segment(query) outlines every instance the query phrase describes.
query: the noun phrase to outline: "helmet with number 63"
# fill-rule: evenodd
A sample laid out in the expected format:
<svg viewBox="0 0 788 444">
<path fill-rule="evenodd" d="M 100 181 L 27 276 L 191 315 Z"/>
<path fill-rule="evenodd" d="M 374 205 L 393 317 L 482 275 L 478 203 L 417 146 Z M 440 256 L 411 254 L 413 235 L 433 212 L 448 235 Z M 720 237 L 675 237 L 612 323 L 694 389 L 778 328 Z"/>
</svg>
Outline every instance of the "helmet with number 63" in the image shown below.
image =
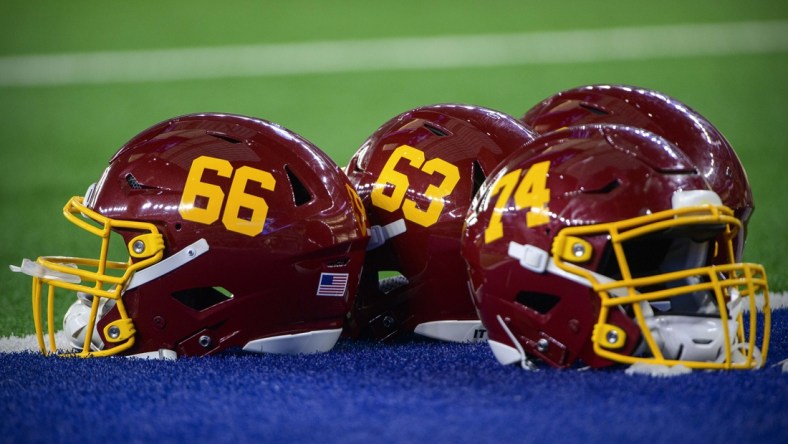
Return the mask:
<svg viewBox="0 0 788 444">
<path fill-rule="evenodd" d="M 526 112 L 522 120 L 540 134 L 546 133 L 563 127 L 599 123 L 619 124 L 642 128 L 665 138 L 685 154 L 721 199 L 723 204 L 734 210 L 734 215 L 743 222 L 742 233 L 733 241 L 737 259 L 741 261 L 748 222 L 754 210 L 753 197 L 745 170 L 733 148 L 722 134 L 704 117 L 686 105 L 673 98 L 654 90 L 623 85 L 592 85 L 562 91 L 544 100 Z"/>
<path fill-rule="evenodd" d="M 33 276 L 34 319 L 42 353 L 76 349 L 78 356 L 124 355 L 162 358 L 209 355 L 232 347 L 254 352 L 305 353 L 329 350 L 337 340 L 357 287 L 368 237 L 364 210 L 346 177 L 333 161 L 305 139 L 273 123 L 254 118 L 223 114 L 194 114 L 166 120 L 142 132 L 122 147 L 111 159 L 99 181 L 83 196 L 70 199 L 64 209 L 66 219 L 99 241 L 98 258 L 42 257 L 14 269 Z M 48 310 L 46 329 L 41 308 L 42 299 L 48 298 L 50 307 L 62 291 L 78 295 L 65 316 L 64 327 L 69 343 L 56 345 L 54 311 Z M 44 330 L 49 332 L 50 344 L 44 343 Z"/>
<path fill-rule="evenodd" d="M 476 191 L 486 177 L 504 157 L 534 139 L 534 133 L 515 119 L 499 112 L 477 106 L 445 104 L 417 108 L 398 115 L 381 126 L 360 148 L 350 161 L 345 171 L 365 206 L 371 225 L 371 238 L 359 292 L 347 330 L 349 335 L 384 339 L 402 332 L 412 332 L 437 339 L 451 341 L 470 341 L 484 339 L 484 332 L 469 295 L 464 264 L 460 255 L 460 238 L 465 214 Z"/>
<path fill-rule="evenodd" d="M 747 369 L 761 366 L 766 358 L 770 331 L 768 287 L 763 266 L 736 262 L 732 242 L 743 224 L 709 186 L 690 159 L 668 141 L 644 129 L 615 125 L 591 125 L 561 129 L 538 137 L 523 150 L 504 160 L 485 182 L 469 212 L 463 237 L 463 254 L 469 268 L 475 303 L 488 330 L 490 347 L 501 364 L 519 363 L 530 368 L 534 357 L 554 367 L 568 367 L 579 361 L 596 368 L 616 363 L 652 368 L 682 365 L 689 368 L 720 369 Z M 755 307 L 757 294 L 762 294 L 765 302 L 761 312 Z"/>
</svg>

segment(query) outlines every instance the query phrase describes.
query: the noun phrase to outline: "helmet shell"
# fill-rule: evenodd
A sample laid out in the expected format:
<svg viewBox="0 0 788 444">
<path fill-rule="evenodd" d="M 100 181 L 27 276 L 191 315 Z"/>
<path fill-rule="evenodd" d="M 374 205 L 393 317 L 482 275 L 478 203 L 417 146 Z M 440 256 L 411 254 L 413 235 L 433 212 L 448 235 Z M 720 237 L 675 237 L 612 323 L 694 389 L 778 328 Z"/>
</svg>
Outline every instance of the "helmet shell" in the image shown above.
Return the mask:
<svg viewBox="0 0 788 444">
<path fill-rule="evenodd" d="M 624 85 L 591 85 L 565 90 L 547 98 L 526 112 L 521 120 L 541 134 L 571 126 L 600 123 L 619 124 L 642 128 L 660 136 L 669 141 L 689 158 L 713 190 L 721 197 L 723 204 L 734 210 L 735 215 L 743 222 L 744 232 L 736 242 L 737 259 L 742 257 L 747 224 L 754 210 L 754 203 L 752 193 L 745 170 L 734 149 L 718 129 L 702 115 L 685 104 L 663 93 L 654 90 Z"/>
<path fill-rule="evenodd" d="M 128 289 L 121 297 L 136 329 L 136 342 L 127 355 L 167 349 L 191 356 L 211 354 L 232 347 L 241 347 L 253 340 L 271 336 L 340 328 L 354 298 L 368 238 L 365 216 L 350 185 L 339 167 L 313 144 L 285 128 L 265 120 L 229 114 L 193 114 L 166 120 L 136 135 L 113 156 L 99 183 L 85 200 L 91 209 L 110 219 L 152 222 L 164 236 L 164 261 L 203 238 L 208 243 L 209 251 L 145 284 Z M 337 294 L 323 295 L 320 290 L 324 272 L 347 281 Z M 117 309 L 101 319 L 98 330 L 119 317 Z M 119 232 L 127 242 L 135 236 L 134 231 Z"/>
<path fill-rule="evenodd" d="M 412 109 L 389 120 L 370 136 L 351 159 L 346 169 L 349 178 L 363 203 L 372 226 L 382 227 L 402 221 L 405 230 L 368 252 L 360 290 L 347 331 L 349 335 L 387 338 L 401 332 L 410 332 L 423 323 L 447 320 L 474 320 L 478 318 L 467 289 L 465 266 L 460 254 L 460 238 L 465 215 L 475 193 L 488 175 L 504 157 L 532 141 L 536 134 L 516 119 L 494 110 L 471 105 L 443 104 Z M 381 285 L 380 281 L 388 271 L 399 275 L 392 285 Z"/>
</svg>

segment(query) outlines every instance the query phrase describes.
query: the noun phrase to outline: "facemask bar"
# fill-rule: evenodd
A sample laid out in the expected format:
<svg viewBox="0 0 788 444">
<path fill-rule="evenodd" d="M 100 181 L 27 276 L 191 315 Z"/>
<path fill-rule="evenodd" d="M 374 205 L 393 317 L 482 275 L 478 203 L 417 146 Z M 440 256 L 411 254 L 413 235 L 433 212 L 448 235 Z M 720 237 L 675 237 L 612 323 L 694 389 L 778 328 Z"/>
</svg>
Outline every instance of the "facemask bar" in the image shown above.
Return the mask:
<svg viewBox="0 0 788 444">
<path fill-rule="evenodd" d="M 690 368 L 707 369 L 750 369 L 759 367 L 766 360 L 770 334 L 770 315 L 768 285 L 762 265 L 734 263 L 732 240 L 741 228 L 741 223 L 726 206 L 700 205 L 674 209 L 613 223 L 564 228 L 556 237 L 552 249 L 553 260 L 560 269 L 587 280 L 601 298 L 599 318 L 592 337 L 595 353 L 614 362 L 630 364 L 641 363 L 672 366 L 680 364 Z M 710 361 L 667 359 L 648 324 L 654 325 L 655 314 L 650 304 L 704 291 L 714 298 L 718 311 L 719 328 L 723 335 L 724 354 Z M 624 242 L 676 227 L 705 225 L 724 225 L 724 233 L 716 239 L 717 256 L 727 254 L 727 263 L 661 273 L 643 277 L 633 277 L 624 248 Z M 585 236 L 608 236 L 621 273 L 621 279 L 608 280 L 589 270 L 582 268 L 569 253 L 573 245 Z M 608 322 L 610 310 L 629 309 L 641 331 L 648 353 L 644 356 L 631 356 L 617 352 L 625 344 L 625 334 L 622 329 Z M 763 336 L 760 350 L 756 345 L 757 322 L 758 318 L 755 296 L 762 293 L 764 298 L 763 315 Z M 745 329 L 743 305 L 745 299 L 749 306 L 749 328 Z M 687 283 L 681 286 L 674 286 L 679 281 Z M 660 288 L 653 291 L 643 289 Z M 758 357 L 759 349 L 763 356 Z"/>
<path fill-rule="evenodd" d="M 164 252 L 163 237 L 152 223 L 116 220 L 107 218 L 83 205 L 83 198 L 77 196 L 70 199 L 63 209 L 63 214 L 68 221 L 101 239 L 99 259 L 53 256 L 43 256 L 38 258 L 32 267 L 28 264 L 17 270 L 33 276 L 33 315 L 39 346 L 43 354 L 59 353 L 55 342 L 54 298 L 55 287 L 92 296 L 91 310 L 82 350 L 78 353 L 65 353 L 82 357 L 114 355 L 129 348 L 134 344 L 134 325 L 127 313 L 121 297 L 125 288 L 135 271 L 148 267 L 160 261 Z M 120 318 L 105 327 L 104 336 L 115 347 L 91 352 L 90 346 L 100 304 L 102 298 L 114 301 Z M 128 230 L 141 232 L 127 244 L 129 256 L 128 262 L 109 261 L 108 256 L 112 230 Z M 45 284 L 47 301 L 47 323 L 49 339 L 49 353 L 45 344 L 41 308 Z M 116 274 L 107 274 L 113 270 Z"/>
</svg>

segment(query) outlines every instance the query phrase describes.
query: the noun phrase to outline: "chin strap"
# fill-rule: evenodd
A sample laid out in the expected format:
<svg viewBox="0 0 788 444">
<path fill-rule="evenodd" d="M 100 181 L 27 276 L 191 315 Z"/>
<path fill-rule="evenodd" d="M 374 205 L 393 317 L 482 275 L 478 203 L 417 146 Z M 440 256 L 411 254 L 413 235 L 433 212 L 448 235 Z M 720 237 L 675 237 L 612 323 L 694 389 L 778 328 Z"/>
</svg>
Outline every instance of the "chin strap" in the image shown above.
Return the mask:
<svg viewBox="0 0 788 444">
<path fill-rule="evenodd" d="M 209 250 L 209 243 L 204 239 L 200 239 L 167 258 L 153 265 L 138 271 L 133 274 L 125 291 L 138 287 L 168 273 L 178 268 L 195 259 Z"/>
<path fill-rule="evenodd" d="M 81 278 L 74 274 L 69 274 L 47 268 L 39 263 L 25 258 L 20 266 L 8 265 L 11 271 L 25 274 L 29 276 L 54 281 L 61 281 L 69 283 L 78 284 L 81 282 Z M 77 269 L 76 264 L 63 264 L 66 266 L 72 268 Z"/>
<path fill-rule="evenodd" d="M 369 242 L 367 246 L 367 251 L 375 249 L 383 245 L 388 240 L 402 233 L 406 232 L 407 228 L 404 219 L 399 219 L 384 226 L 377 225 L 371 226 L 369 230 L 370 238 Z"/>
<path fill-rule="evenodd" d="M 531 371 L 536 371 L 538 370 L 535 364 L 527 358 L 527 356 L 521 344 L 516 339 L 514 335 L 508 327 L 505 322 L 499 314 L 496 317 L 499 323 L 511 341 L 515 346 L 520 355 L 520 364 L 523 369 Z"/>
</svg>

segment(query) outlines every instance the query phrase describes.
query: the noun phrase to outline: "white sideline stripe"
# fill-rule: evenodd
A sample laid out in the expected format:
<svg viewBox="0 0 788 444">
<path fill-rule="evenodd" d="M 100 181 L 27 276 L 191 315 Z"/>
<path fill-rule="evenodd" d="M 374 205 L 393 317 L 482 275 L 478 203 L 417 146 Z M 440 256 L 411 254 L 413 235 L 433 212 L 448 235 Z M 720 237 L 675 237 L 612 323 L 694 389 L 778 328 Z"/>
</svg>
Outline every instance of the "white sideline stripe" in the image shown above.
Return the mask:
<svg viewBox="0 0 788 444">
<path fill-rule="evenodd" d="M 35 334 L 21 337 L 13 335 L 6 337 L 0 337 L 0 353 L 34 352 L 38 352 L 39 348 L 36 336 Z M 788 292 L 775 293 L 770 295 L 770 305 L 773 310 L 788 308 Z M 55 333 L 57 344 L 63 344 L 68 342 L 62 330 Z M 47 348 L 49 343 L 47 334 L 44 338 Z M 757 305 L 760 309 L 762 303 Z"/>
<path fill-rule="evenodd" d="M 28 86 L 172 81 L 179 80 L 397 70 L 415 70 L 574 63 L 743 54 L 776 53 L 788 51 L 788 21 L 757 21 L 719 24 L 691 24 L 505 34 L 465 35 L 250 45 L 149 50 L 9 56 L 0 57 L 0 86 Z"/>
</svg>

